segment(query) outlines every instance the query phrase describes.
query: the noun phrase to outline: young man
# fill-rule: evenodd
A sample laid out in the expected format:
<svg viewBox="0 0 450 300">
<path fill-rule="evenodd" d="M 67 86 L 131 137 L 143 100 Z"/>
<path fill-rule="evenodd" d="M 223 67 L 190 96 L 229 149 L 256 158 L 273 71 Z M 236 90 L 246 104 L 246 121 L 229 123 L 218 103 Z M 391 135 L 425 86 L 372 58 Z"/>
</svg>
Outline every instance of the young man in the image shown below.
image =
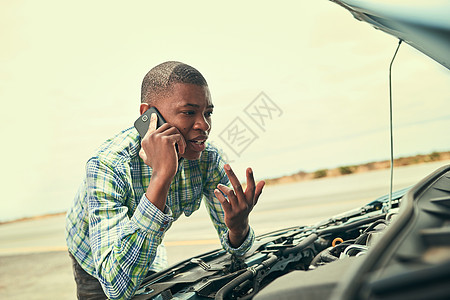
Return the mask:
<svg viewBox="0 0 450 300">
<path fill-rule="evenodd" d="M 152 113 L 148 132 L 141 138 L 135 128 L 127 129 L 105 142 L 88 162 L 86 168 L 86 176 L 67 215 L 66 224 L 66 239 L 70 255 L 73 260 L 78 299 L 127 299 L 133 296 L 148 271 L 158 271 L 167 266 L 164 249 L 161 244 L 164 235 L 174 221 L 183 213 L 187 216 L 198 209 L 202 197 L 225 250 L 242 256 L 253 244 L 254 234 L 248 223 L 248 216 L 262 192 L 264 181 L 255 184 L 251 168 L 246 170 L 247 186 L 245 192 L 229 165 L 225 164 L 216 149 L 206 143 L 210 131 L 213 106 L 208 86 L 205 79 L 195 68 L 179 62 L 165 62 L 150 70 L 144 78 L 142 83 L 140 113 L 142 114 L 151 106 L 156 107 L 167 122 L 157 129 L 157 116 Z"/>
</svg>

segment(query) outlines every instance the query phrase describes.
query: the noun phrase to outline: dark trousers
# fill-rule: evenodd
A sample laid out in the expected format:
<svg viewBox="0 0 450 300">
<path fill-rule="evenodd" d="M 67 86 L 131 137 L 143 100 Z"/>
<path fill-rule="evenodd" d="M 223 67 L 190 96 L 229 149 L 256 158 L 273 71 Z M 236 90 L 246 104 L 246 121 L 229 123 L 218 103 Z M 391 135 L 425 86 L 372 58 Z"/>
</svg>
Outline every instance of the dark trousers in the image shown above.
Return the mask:
<svg viewBox="0 0 450 300">
<path fill-rule="evenodd" d="M 69 251 L 69 255 L 72 260 L 72 264 L 74 276 L 77 288 L 77 298 L 80 300 L 103 300 L 107 298 L 103 291 L 99 281 L 94 277 L 87 273 L 79 264 Z"/>
</svg>

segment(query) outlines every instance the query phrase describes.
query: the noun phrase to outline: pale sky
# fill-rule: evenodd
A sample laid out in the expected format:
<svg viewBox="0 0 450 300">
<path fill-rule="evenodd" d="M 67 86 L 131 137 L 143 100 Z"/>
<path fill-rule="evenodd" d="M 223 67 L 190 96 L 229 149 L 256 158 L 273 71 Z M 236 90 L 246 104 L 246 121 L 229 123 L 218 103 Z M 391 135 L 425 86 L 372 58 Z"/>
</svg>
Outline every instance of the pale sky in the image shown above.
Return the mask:
<svg viewBox="0 0 450 300">
<path fill-rule="evenodd" d="M 51 212 L 64 211 L 70 204 L 83 175 L 85 162 L 101 142 L 121 130 L 132 126 L 138 115 L 141 81 L 147 70 L 164 61 L 178 60 L 196 67 L 208 81 L 215 107 L 211 142 L 223 149 L 241 180 L 246 166 L 252 166 L 257 178 L 264 178 L 389 158 L 389 113 L 388 67 L 397 45 L 396 39 L 355 19 L 343 8 L 327 0 L 270 2 L 254 1 L 229 1 L 216 4 L 212 1 L 130 1 L 126 3 L 111 1 L 3 1 L 0 5 L 0 96 L 2 100 L 1 123 L 3 168 L 2 179 L 3 202 L 9 205 L 0 215 L 0 220 Z M 394 63 L 393 80 L 395 143 L 395 156 L 450 150 L 450 74 L 448 70 L 408 45 L 403 44 Z M 237 117 L 258 136 L 238 156 L 224 142 L 221 135 Z M 262 91 L 280 110 L 261 129 L 245 114 L 245 110 Z"/>
</svg>

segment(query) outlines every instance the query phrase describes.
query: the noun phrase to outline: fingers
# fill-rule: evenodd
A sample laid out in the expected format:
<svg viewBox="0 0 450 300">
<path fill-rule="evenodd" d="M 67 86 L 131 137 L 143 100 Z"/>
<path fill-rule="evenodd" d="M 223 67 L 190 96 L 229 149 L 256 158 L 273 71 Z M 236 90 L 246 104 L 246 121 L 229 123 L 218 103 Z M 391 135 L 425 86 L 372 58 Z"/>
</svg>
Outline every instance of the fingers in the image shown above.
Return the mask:
<svg viewBox="0 0 450 300">
<path fill-rule="evenodd" d="M 260 181 L 256 186 L 254 202 L 254 205 L 256 205 L 258 201 L 260 195 L 261 195 L 263 188 L 265 185 L 265 181 Z"/>
<path fill-rule="evenodd" d="M 224 167 L 226 173 L 233 187 L 237 197 L 239 198 L 237 199 L 242 199 L 242 197 L 246 198 L 241 185 L 237 177 L 234 173 L 229 164 L 225 164 Z"/>
<path fill-rule="evenodd" d="M 248 203 L 253 205 L 255 193 L 255 183 L 253 175 L 253 172 L 251 168 L 247 168 L 246 172 L 247 182 L 247 186 L 245 192 L 246 199 L 251 203 Z"/>
<path fill-rule="evenodd" d="M 257 183 L 256 185 L 254 179 L 253 172 L 251 168 L 247 168 L 246 172 L 247 186 L 244 192 L 240 183 L 230 166 L 227 163 L 224 167 L 226 173 L 234 189 L 234 190 L 228 187 L 221 184 L 218 185 L 218 189 L 224 193 L 228 198 L 230 206 L 235 206 L 241 204 L 241 206 L 244 204 L 251 208 L 256 204 L 262 192 L 265 182 L 263 181 Z"/>
<path fill-rule="evenodd" d="M 223 195 L 224 194 L 226 195 L 228 199 L 228 201 L 227 201 L 231 207 L 236 207 L 238 204 L 238 199 L 235 194 L 234 190 L 222 184 L 218 184 L 217 189 L 220 190 L 223 194 L 220 195 L 225 198 Z"/>
<path fill-rule="evenodd" d="M 184 153 L 187 146 L 186 142 L 184 138 L 177 128 L 166 123 L 157 128 L 157 115 L 152 112 L 149 124 L 149 128 L 146 135 L 154 134 L 161 135 L 160 137 L 164 140 L 164 139 L 175 146 L 177 143 L 179 153 L 182 154 Z"/>
<path fill-rule="evenodd" d="M 178 138 L 176 142 L 178 146 L 178 150 L 180 154 L 184 154 L 185 150 L 187 146 L 186 142 L 184 138 L 181 134 L 181 133 L 177 135 L 177 139 Z"/>
<path fill-rule="evenodd" d="M 184 138 L 181 134 L 176 127 L 171 127 L 161 133 L 165 135 L 163 138 L 169 141 L 173 146 L 178 145 L 178 151 L 181 155 L 182 154 L 184 153 L 187 146 L 186 142 Z"/>
<path fill-rule="evenodd" d="M 148 134 L 154 132 L 157 128 L 157 115 L 154 113 L 152 113 L 150 118 L 149 127 L 147 133 Z"/>
<path fill-rule="evenodd" d="M 224 210 L 224 212 L 228 214 L 231 210 L 231 205 L 226 199 L 221 192 L 217 189 L 215 189 L 214 192 L 215 195 L 221 204 Z"/>
<path fill-rule="evenodd" d="M 139 155 L 145 163 L 147 160 L 147 156 L 143 148 L 141 148 L 139 152 Z"/>
</svg>

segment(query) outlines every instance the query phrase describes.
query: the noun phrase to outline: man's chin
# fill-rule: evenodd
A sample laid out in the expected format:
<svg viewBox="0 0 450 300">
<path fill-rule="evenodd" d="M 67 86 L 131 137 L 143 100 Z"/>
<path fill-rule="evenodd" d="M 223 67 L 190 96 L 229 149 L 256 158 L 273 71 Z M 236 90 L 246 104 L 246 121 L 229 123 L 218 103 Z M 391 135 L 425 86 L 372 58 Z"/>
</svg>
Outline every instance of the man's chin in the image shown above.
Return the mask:
<svg viewBox="0 0 450 300">
<path fill-rule="evenodd" d="M 198 160 L 200 157 L 202 152 L 189 152 L 191 151 L 187 152 L 179 156 L 181 157 L 188 160 Z"/>
</svg>

